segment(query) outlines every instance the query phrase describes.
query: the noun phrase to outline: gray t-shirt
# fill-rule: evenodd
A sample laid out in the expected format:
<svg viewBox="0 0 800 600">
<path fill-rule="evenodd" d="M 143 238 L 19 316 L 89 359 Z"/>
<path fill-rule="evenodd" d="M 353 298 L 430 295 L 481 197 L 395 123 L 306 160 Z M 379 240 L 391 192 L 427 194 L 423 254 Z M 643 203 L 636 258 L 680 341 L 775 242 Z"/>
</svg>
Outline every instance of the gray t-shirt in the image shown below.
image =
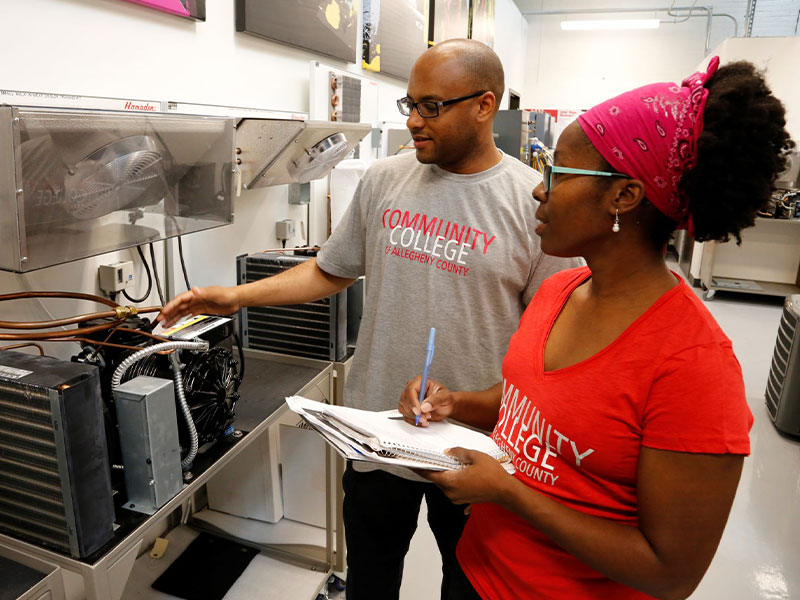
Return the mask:
<svg viewBox="0 0 800 600">
<path fill-rule="evenodd" d="M 575 260 L 550 257 L 540 252 L 539 239 L 535 234 L 537 204 L 531 190 L 542 180 L 540 174 L 507 154 L 491 169 L 475 174 L 456 174 L 417 161 L 413 152 L 376 161 L 364 175 L 342 220 L 316 258 L 321 269 L 335 276 L 355 278 L 366 274 L 364 307 L 354 358 L 345 389 L 344 404 L 357 408 L 375 410 L 396 408 L 407 381 L 422 372 L 430 327 L 437 327 L 436 342 L 430 376 L 454 390 L 482 390 L 501 380 L 501 362 L 524 309 L 542 281 L 555 272 L 578 265 Z"/>
</svg>

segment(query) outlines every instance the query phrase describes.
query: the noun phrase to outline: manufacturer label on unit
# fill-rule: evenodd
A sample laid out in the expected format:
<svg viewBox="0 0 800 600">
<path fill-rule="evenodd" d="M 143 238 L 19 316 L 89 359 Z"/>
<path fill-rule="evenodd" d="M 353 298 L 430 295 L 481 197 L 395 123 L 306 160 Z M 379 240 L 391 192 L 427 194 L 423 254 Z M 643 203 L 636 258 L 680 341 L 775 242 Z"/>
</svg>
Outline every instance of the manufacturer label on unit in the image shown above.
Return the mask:
<svg viewBox="0 0 800 600">
<path fill-rule="evenodd" d="M 20 379 L 34 372 L 30 371 L 2 365 L 0 365 L 0 377 L 7 379 Z"/>
<path fill-rule="evenodd" d="M 37 106 L 84 109 L 98 109 L 131 112 L 161 112 L 162 106 L 160 101 L 145 100 L 130 98 L 110 98 L 39 92 L 8 90 L 0 89 L 0 104 L 6 104 L 24 106 Z"/>
</svg>

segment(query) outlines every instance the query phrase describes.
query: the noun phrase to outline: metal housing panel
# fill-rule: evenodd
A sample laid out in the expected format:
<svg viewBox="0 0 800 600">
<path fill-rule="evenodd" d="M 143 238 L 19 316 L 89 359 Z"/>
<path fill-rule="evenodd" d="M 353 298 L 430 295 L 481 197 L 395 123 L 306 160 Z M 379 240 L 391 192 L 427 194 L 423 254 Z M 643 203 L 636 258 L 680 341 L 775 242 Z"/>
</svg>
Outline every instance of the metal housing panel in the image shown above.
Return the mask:
<svg viewBox="0 0 800 600">
<path fill-rule="evenodd" d="M 114 392 L 126 486 L 128 496 L 126 508 L 151 515 L 182 489 L 182 474 L 173 381 L 146 376 L 139 376 L 115 388 Z"/>
<path fill-rule="evenodd" d="M 782 432 L 800 437 L 800 295 L 793 295 L 786 299 L 779 327 L 765 394 L 767 407 L 776 427 Z"/>
<path fill-rule="evenodd" d="M 98 372 L 96 367 L 6 350 L 0 354 L 0 487 L 0 530 L 77 557 L 89 556 L 112 538 L 114 515 Z"/>
<path fill-rule="evenodd" d="M 3 234 L 0 269 L 22 272 L 81 259 L 149 242 L 232 223 L 233 139 L 233 118 L 146 113 L 23 107 L 2 107 L 0 123 L 0 228 Z"/>
<path fill-rule="evenodd" d="M 0 165 L 8 165 L 8 168 L 0 168 L 0 210 L 4 214 L 9 215 L 16 214 L 17 199 L 15 175 L 16 171 L 14 156 L 13 112 L 10 106 L 0 106 Z M 15 265 L 18 270 L 20 265 L 19 228 L 17 217 L 13 218 L 0 218 L 0 256 L 4 257 L 3 262 L 9 265 Z"/>
<path fill-rule="evenodd" d="M 247 118 L 241 121 L 237 127 L 236 138 L 236 145 L 241 151 L 243 180 L 247 189 L 299 182 L 298 178 L 291 172 L 294 163 L 306 156 L 312 148 L 333 134 L 340 133 L 346 137 L 347 147 L 340 159 L 344 159 L 371 129 L 371 124 L 318 121 L 289 121 L 254 119 Z M 278 151 L 267 143 L 272 139 L 281 140 L 282 136 L 295 131 L 294 135 Z M 335 165 L 337 160 L 329 165 L 331 170 Z M 318 178 L 324 177 L 328 172 L 323 172 Z"/>
<path fill-rule="evenodd" d="M 326 298 L 302 304 L 277 306 L 249 307 L 240 310 L 240 323 L 243 347 L 324 360 L 343 360 L 347 353 L 347 292 L 343 291 Z M 259 253 L 237 257 L 237 271 L 240 285 L 272 276 L 308 260 L 309 256 L 290 256 L 271 253 Z"/>
</svg>

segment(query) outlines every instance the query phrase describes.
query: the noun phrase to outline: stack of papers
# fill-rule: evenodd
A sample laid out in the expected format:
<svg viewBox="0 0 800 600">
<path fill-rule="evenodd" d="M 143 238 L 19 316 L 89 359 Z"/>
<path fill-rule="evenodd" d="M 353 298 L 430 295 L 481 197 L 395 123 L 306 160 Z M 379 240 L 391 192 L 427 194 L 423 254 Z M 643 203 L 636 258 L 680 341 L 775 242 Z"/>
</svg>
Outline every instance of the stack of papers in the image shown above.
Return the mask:
<svg viewBox="0 0 800 600">
<path fill-rule="evenodd" d="M 346 459 L 435 471 L 454 470 L 463 466 L 458 460 L 445 454 L 444 450 L 455 447 L 461 447 L 486 453 L 500 461 L 510 474 L 515 471 L 509 457 L 488 435 L 445 421 L 429 423 L 428 427 L 417 427 L 406 422 L 397 410 L 378 412 L 368 411 L 340 406 L 332 406 L 297 396 L 286 398 L 289 408 L 302 417 L 307 424 L 318 433 Z"/>
</svg>

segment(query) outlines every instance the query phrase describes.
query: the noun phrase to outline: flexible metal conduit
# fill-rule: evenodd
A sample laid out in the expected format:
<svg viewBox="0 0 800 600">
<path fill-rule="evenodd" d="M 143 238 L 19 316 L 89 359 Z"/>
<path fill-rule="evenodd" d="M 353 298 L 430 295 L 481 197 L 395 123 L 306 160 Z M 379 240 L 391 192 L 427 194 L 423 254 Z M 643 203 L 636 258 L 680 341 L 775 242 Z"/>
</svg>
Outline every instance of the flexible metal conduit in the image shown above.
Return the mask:
<svg viewBox="0 0 800 600">
<path fill-rule="evenodd" d="M 198 436 L 185 395 L 184 385 L 177 354 L 174 352 L 169 356 L 173 372 L 175 392 L 189 431 L 190 439 L 190 450 L 181 462 L 181 466 L 185 470 L 190 469 L 198 449 Z M 194 350 L 207 350 L 209 346 L 208 342 L 202 341 L 169 341 L 150 346 L 135 353 L 122 361 L 113 374 L 111 382 L 112 390 L 119 386 L 125 373 L 132 365 L 153 353 L 169 350 L 189 349 Z"/>
<path fill-rule="evenodd" d="M 692 6 L 688 7 L 655 7 L 645 8 L 641 7 L 629 8 L 601 8 L 571 9 L 536 11 L 527 11 L 520 13 L 524 16 L 548 16 L 582 14 L 599 14 L 638 13 L 647 13 L 666 12 L 671 15 L 675 11 L 688 11 L 687 18 L 704 16 L 707 20 L 705 46 L 705 54 L 707 55 L 709 51 L 711 23 L 713 17 L 723 17 L 731 19 L 734 24 L 734 37 L 738 37 L 738 22 L 734 16 L 726 13 L 713 13 L 713 7 L 703 6 Z M 693 15 L 693 11 L 703 11 L 705 15 Z"/>
</svg>

